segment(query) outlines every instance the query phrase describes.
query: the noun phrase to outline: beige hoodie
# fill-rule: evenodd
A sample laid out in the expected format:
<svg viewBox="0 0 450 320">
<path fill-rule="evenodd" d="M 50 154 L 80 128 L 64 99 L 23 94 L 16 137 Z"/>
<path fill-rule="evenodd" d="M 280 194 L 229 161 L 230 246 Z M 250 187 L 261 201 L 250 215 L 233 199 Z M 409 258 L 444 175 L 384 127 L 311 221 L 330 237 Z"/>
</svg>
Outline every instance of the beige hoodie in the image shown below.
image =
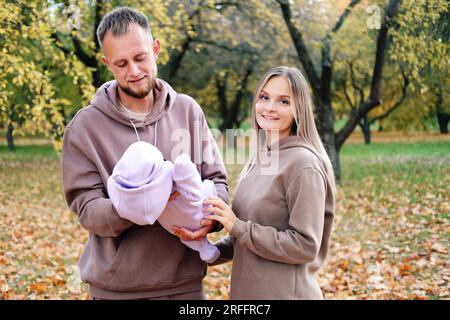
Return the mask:
<svg viewBox="0 0 450 320">
<path fill-rule="evenodd" d="M 219 197 L 228 201 L 228 187 L 226 181 L 226 172 L 215 142 L 207 125 L 203 112 L 197 103 L 187 95 L 178 94 L 164 81 L 157 79 L 154 95 L 155 104 L 145 120 L 132 120 L 137 128 L 137 133 L 129 119 L 121 110 L 117 98 L 117 82 L 113 81 L 106 83 L 100 88 L 88 107 L 81 109 L 66 128 L 61 156 L 63 185 L 66 200 L 71 210 L 76 213 L 82 226 L 91 233 L 80 261 L 81 279 L 90 284 L 90 292 L 95 297 L 106 299 L 147 298 L 202 290 L 202 280 L 206 273 L 206 265 L 196 252 L 183 245 L 177 237 L 169 233 L 158 224 L 141 226 L 121 218 L 110 201 L 106 188 L 108 179 L 115 165 L 127 148 L 139 139 L 154 144 L 162 153 L 165 159 L 173 161 L 180 154 L 184 152 L 190 155 L 203 180 L 208 178 L 214 182 Z"/>
<path fill-rule="evenodd" d="M 324 262 L 328 251 L 335 208 L 334 195 L 324 176 L 324 167 L 319 157 L 296 137 L 291 136 L 280 140 L 278 151 L 276 146 L 270 151 L 264 151 L 269 158 L 280 160 L 277 173 L 270 175 L 262 174 L 261 165 L 257 164 L 237 187 L 233 201 L 232 208 L 238 218 L 230 233 L 231 236 L 216 243 L 221 253 L 221 258 L 215 264 L 233 259 L 230 299 L 324 299 L 315 277 L 318 269 Z"/>
</svg>

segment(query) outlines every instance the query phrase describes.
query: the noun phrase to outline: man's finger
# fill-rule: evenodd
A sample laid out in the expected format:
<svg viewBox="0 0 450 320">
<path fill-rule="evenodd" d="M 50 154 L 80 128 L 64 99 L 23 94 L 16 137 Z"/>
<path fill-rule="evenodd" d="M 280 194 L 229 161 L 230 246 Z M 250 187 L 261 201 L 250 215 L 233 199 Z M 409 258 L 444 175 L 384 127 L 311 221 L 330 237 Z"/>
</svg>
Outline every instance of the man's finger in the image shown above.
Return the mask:
<svg viewBox="0 0 450 320">
<path fill-rule="evenodd" d="M 214 222 L 210 220 L 208 220 L 204 218 L 204 219 L 201 220 L 200 223 L 202 226 L 209 226 L 213 224 L 214 224 Z"/>
<path fill-rule="evenodd" d="M 203 227 L 199 229 L 193 232 L 192 231 L 192 236 L 193 240 L 198 240 L 202 239 L 207 235 L 208 227 Z"/>
<path fill-rule="evenodd" d="M 175 234 L 182 240 L 187 241 L 191 241 L 200 240 L 204 238 L 206 236 L 208 227 L 210 226 L 206 226 L 199 229 L 195 231 L 190 231 L 184 228 L 177 228 L 178 230 Z"/>
<path fill-rule="evenodd" d="M 168 200 L 169 201 L 170 201 L 176 198 L 179 194 L 179 193 L 178 191 L 174 191 L 170 196 Z"/>
<path fill-rule="evenodd" d="M 173 227 L 173 229 L 172 229 L 175 235 L 179 237 L 182 240 L 191 240 L 192 234 L 193 233 L 186 229 L 185 228 Z"/>
</svg>

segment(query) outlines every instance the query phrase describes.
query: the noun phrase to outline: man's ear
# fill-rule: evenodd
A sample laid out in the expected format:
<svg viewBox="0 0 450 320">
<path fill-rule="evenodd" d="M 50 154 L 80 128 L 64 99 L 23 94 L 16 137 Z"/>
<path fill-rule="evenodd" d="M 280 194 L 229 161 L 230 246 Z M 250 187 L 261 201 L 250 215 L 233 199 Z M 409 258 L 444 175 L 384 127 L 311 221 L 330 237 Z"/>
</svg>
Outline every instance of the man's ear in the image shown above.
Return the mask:
<svg viewBox="0 0 450 320">
<path fill-rule="evenodd" d="M 153 51 L 155 59 L 156 61 L 158 57 L 160 52 L 160 41 L 157 39 L 156 38 L 153 42 Z"/>
<path fill-rule="evenodd" d="M 110 70 L 111 70 L 110 67 L 109 60 L 108 62 L 107 58 L 103 55 L 101 59 L 102 63 Z"/>
</svg>

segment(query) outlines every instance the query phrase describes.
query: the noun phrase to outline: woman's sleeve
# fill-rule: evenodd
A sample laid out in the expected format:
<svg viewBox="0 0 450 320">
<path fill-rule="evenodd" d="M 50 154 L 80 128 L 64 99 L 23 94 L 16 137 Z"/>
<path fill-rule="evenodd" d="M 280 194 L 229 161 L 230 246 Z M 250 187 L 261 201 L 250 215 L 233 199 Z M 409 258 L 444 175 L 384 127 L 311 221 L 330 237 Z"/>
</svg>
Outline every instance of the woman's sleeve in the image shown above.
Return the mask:
<svg viewBox="0 0 450 320">
<path fill-rule="evenodd" d="M 280 231 L 270 226 L 265 226 L 249 221 L 244 221 L 237 219 L 235 224 L 230 232 L 231 235 L 235 237 L 239 244 L 261 257 L 278 262 L 292 264 L 301 264 L 313 261 L 318 255 L 320 248 L 324 226 L 325 210 L 325 198 L 326 192 L 324 179 L 320 172 L 312 168 L 307 168 L 298 173 L 290 182 L 287 188 L 286 200 L 289 212 L 289 229 Z"/>
</svg>

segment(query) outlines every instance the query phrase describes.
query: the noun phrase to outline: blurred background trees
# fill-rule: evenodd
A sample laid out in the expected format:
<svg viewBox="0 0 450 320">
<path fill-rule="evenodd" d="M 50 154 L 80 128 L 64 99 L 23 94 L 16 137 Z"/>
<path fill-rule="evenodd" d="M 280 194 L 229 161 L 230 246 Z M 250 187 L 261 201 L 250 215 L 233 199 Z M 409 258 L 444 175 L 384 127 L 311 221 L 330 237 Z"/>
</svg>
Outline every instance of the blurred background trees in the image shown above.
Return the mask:
<svg viewBox="0 0 450 320">
<path fill-rule="evenodd" d="M 125 5 L 141 10 L 149 19 L 154 37 L 162 41 L 162 51 L 159 61 L 159 76 L 173 85 L 176 90 L 193 96 L 204 109 L 211 126 L 222 130 L 233 128 L 248 128 L 252 92 L 263 73 L 275 65 L 291 65 L 300 68 L 308 79 L 315 99 L 317 122 L 322 138 L 332 158 L 337 177 L 340 176 L 339 152 L 348 137 L 356 130 L 363 130 L 366 144 L 371 142 L 370 130 L 437 130 L 447 134 L 449 117 L 449 24 L 448 2 L 444 0 L 417 1 L 407 0 L 275 0 L 223 1 L 203 0 L 107 1 L 97 0 L 65 1 L 51 0 L 23 1 L 0 0 L 0 128 L 6 137 L 10 150 L 14 149 L 14 134 L 22 132 L 41 132 L 54 139 L 57 149 L 65 126 L 79 109 L 87 105 L 98 87 L 113 77 L 100 62 L 101 50 L 94 34 L 101 17 L 115 7 Z"/>
</svg>

